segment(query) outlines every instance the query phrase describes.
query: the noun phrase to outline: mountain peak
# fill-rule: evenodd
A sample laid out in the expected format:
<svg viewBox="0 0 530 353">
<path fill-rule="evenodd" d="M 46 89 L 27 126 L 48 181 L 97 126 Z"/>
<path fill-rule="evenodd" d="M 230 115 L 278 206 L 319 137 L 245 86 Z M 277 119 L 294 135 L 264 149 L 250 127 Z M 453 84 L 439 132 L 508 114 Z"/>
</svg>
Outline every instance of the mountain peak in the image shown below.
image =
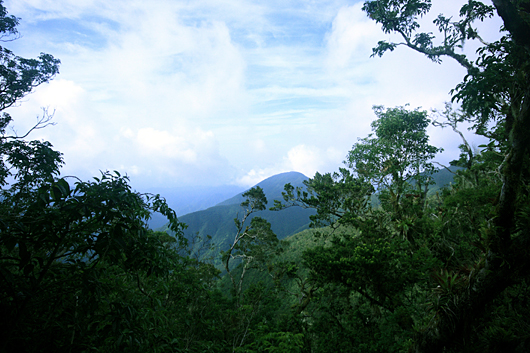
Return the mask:
<svg viewBox="0 0 530 353">
<path fill-rule="evenodd" d="M 281 194 L 284 190 L 284 185 L 288 183 L 295 187 L 299 186 L 303 186 L 303 182 L 309 178 L 301 173 L 293 171 L 277 174 L 265 179 L 252 187 L 258 186 L 262 188 L 270 204 L 275 199 L 281 199 Z M 217 206 L 237 204 L 240 204 L 244 199 L 242 195 L 244 192 L 229 199 L 217 204 Z"/>
<path fill-rule="evenodd" d="M 285 172 L 274 175 L 267 178 L 255 185 L 254 187 L 258 186 L 263 187 L 262 185 L 267 185 L 272 183 L 276 184 L 277 183 L 282 183 L 285 181 L 284 185 L 287 183 L 300 182 L 308 179 L 308 177 L 303 174 L 299 172 L 293 171 Z"/>
</svg>

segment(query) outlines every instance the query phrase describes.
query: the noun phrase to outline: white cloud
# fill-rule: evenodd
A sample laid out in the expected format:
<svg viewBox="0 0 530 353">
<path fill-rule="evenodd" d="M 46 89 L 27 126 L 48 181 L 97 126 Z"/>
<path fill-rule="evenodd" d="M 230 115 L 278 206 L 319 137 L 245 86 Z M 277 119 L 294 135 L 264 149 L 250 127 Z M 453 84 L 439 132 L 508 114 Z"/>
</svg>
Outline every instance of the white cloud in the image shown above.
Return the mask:
<svg viewBox="0 0 530 353">
<path fill-rule="evenodd" d="M 283 172 L 296 171 L 301 173 L 311 178 L 318 172 L 322 173 L 336 171 L 336 166 L 341 164 L 346 152 L 340 151 L 333 147 L 322 149 L 318 147 L 309 145 L 301 144 L 291 148 L 278 164 L 267 168 L 252 169 L 246 174 L 238 179 L 237 182 L 239 185 L 252 186 L 269 177 Z"/>
<path fill-rule="evenodd" d="M 375 117 L 370 107 L 380 104 L 390 107 L 410 103 L 411 107 L 442 108 L 450 89 L 461 80 L 465 72 L 449 59 L 442 65 L 434 64 L 420 54 L 402 47 L 380 58 L 369 58 L 378 40 L 391 38 L 361 12 L 362 1 L 351 3 L 344 0 L 309 2 L 298 1 L 258 3 L 235 0 L 160 1 L 42 0 L 5 0 L 8 10 L 21 18 L 22 39 L 5 45 L 21 56 L 36 57 L 42 50 L 62 59 L 61 74 L 51 84 L 40 87 L 13 114 L 20 129 L 33 123 L 42 105 L 56 110 L 57 126 L 39 131 L 35 136 L 48 139 L 65 155 L 67 173 L 85 176 L 107 169 L 122 169 L 143 185 L 154 183 L 169 185 L 242 183 L 250 186 L 275 173 L 297 170 L 311 177 L 315 171 L 326 172 L 336 170 L 352 145 L 370 132 L 370 123 Z M 465 0 L 434 2 L 450 9 Z M 449 139 L 434 131 L 433 141 L 449 143 Z"/>
<path fill-rule="evenodd" d="M 263 170 L 265 169 L 257 170 L 251 169 L 247 174 L 242 176 L 243 177 L 238 177 L 237 184 L 248 187 L 251 187 L 257 184 L 263 180 L 273 175 L 277 174 L 276 171 L 270 170 Z"/>
<path fill-rule="evenodd" d="M 207 155 L 212 153 L 216 153 L 216 143 L 212 131 L 202 131 L 198 129 L 194 131 L 190 131 L 183 129 L 177 132 L 161 131 L 150 128 L 143 128 L 138 130 L 135 140 L 142 155 L 149 157 L 153 155 L 160 157 L 167 158 L 187 164 L 199 164 L 205 161 L 199 159 L 200 155 Z M 123 136 L 131 136 L 127 131 Z"/>
<path fill-rule="evenodd" d="M 79 0 L 75 1 L 63 0 L 6 0 L 5 4 L 9 11 L 17 16 L 25 18 L 25 21 L 37 21 L 58 18 L 79 18 L 86 8 L 95 8 L 104 9 L 104 2 L 96 0 Z"/>
<path fill-rule="evenodd" d="M 53 114 L 52 122 L 57 125 L 34 131 L 29 138 L 51 140 L 57 149 L 66 153 L 81 154 L 85 157 L 103 150 L 97 146 L 101 146 L 99 127 L 94 124 L 94 120 L 86 118 L 95 114 L 89 103 L 87 92 L 73 81 L 57 79 L 48 84 L 42 85 L 31 95 L 27 97 L 21 106 L 10 109 L 10 113 L 15 117 L 15 125 L 22 130 L 26 130 L 35 123 L 30 117 L 40 113 L 42 107 L 46 108 L 49 114 Z"/>
<path fill-rule="evenodd" d="M 320 170 L 321 164 L 323 162 L 321 154 L 319 150 L 305 145 L 299 145 L 291 149 L 287 154 L 287 159 L 288 165 L 292 166 L 292 170 L 295 170 L 300 172 L 311 177 L 315 174 L 316 171 Z"/>
<path fill-rule="evenodd" d="M 371 49 L 377 41 L 377 39 L 380 34 L 380 30 L 376 23 L 367 18 L 365 14 L 361 11 L 362 3 L 360 2 L 354 5 L 341 8 L 333 21 L 331 31 L 328 35 L 326 40 L 327 52 L 326 64 L 331 71 L 335 73 L 339 70 L 343 70 L 351 67 L 353 61 L 367 61 L 371 53 Z"/>
</svg>

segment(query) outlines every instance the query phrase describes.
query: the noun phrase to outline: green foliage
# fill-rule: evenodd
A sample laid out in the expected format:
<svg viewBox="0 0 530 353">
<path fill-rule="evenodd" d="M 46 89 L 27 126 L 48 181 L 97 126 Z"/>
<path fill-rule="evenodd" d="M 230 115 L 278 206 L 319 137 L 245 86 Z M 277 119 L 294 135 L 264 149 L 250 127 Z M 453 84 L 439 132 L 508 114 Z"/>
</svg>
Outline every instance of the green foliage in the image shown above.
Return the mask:
<svg viewBox="0 0 530 353">
<path fill-rule="evenodd" d="M 337 347 L 345 351 L 397 351 L 410 347 L 414 325 L 423 320 L 418 307 L 432 284 L 430 273 L 442 263 L 433 255 L 427 234 L 436 232 L 436 223 L 426 216 L 426 191 L 421 187 L 430 184 L 426 179 L 434 168 L 429 161 L 439 149 L 429 146 L 425 130 L 429 123 L 425 112 L 410 111 L 401 107 L 394 109 L 375 108 L 379 118 L 373 124 L 375 134 L 354 145 L 346 163 L 350 169 L 342 168 L 339 173 L 320 175 L 306 182 L 307 191 L 286 184 L 283 203 L 277 202 L 276 208 L 280 209 L 292 206 L 315 207 L 318 213 L 312 218 L 314 225 L 330 224 L 333 231 L 318 245 L 312 246 L 303 253 L 303 263 L 309 270 L 309 275 L 304 278 L 303 272 L 285 262 L 283 275 L 297 282 L 301 295 L 293 313 L 298 316 L 310 313 L 303 324 L 309 344 L 324 352 Z M 370 197 L 374 191 L 372 182 L 384 189 L 379 190 L 380 207 L 372 207 Z M 329 340 L 336 343 L 331 346 L 325 345 Z"/>
<path fill-rule="evenodd" d="M 41 84 L 50 81 L 59 71 L 59 67 L 60 61 L 49 54 L 41 53 L 38 59 L 28 59 L 17 56 L 10 50 L 0 46 L 0 112 L 12 106 L 19 101 L 36 87 Z M 7 41 L 15 39 L 19 36 L 17 28 L 19 23 L 19 19 L 13 16 L 7 16 L 7 10 L 3 5 L 3 1 L 0 1 L 0 41 Z M 3 113 L 3 119 L 9 116 L 5 113 Z"/>
<path fill-rule="evenodd" d="M 399 107 L 385 110 L 381 106 L 373 108 L 378 119 L 372 123 L 372 129 L 374 133 L 356 143 L 347 156 L 347 165 L 355 170 L 357 175 L 397 195 L 402 194 L 407 184 L 414 180 L 420 192 L 428 177 L 434 170 L 434 166 L 429 161 L 441 150 L 428 144 L 428 137 L 426 130 L 430 122 L 425 111 L 408 111 L 403 107 Z"/>
<path fill-rule="evenodd" d="M 388 50 L 393 51 L 397 45 L 405 45 L 425 55 L 431 60 L 437 63 L 441 63 L 441 56 L 449 56 L 468 69 L 472 69 L 472 63 L 462 54 L 457 53 L 457 49 L 461 49 L 466 41 L 480 38 L 477 30 L 472 26 L 475 21 L 482 21 L 493 16 L 494 7 L 485 5 L 481 2 L 472 0 L 462 6 L 460 12 L 461 21 L 455 21 L 440 14 L 433 22 L 439 30 L 441 37 L 439 45 L 434 43 L 435 36 L 431 33 L 417 32 L 420 27 L 417 19 L 428 14 L 431 8 L 431 0 L 373 0 L 364 2 L 363 9 L 371 19 L 382 25 L 382 30 L 386 33 L 396 32 L 404 39 L 405 43 L 391 43 L 384 41 L 380 41 L 377 47 L 373 49 L 373 55 L 381 56 Z"/>
<path fill-rule="evenodd" d="M 322 175 L 317 172 L 314 178 L 304 181 L 305 186 L 305 190 L 301 187 L 294 188 L 291 184 L 286 184 L 282 194 L 284 202 L 276 200 L 273 210 L 283 210 L 293 206 L 297 206 L 305 208 L 315 208 L 318 213 L 310 216 L 311 222 L 310 227 L 332 226 L 346 214 L 353 215 L 357 212 L 361 212 L 367 206 L 367 198 L 374 191 L 373 186 L 366 181 L 360 178 L 355 178 L 348 169 L 341 168 L 339 172 L 329 173 Z"/>
<path fill-rule="evenodd" d="M 0 351 L 40 352 L 51 351 L 151 352 L 225 350 L 225 338 L 218 322 L 230 305 L 213 287 L 219 272 L 214 267 L 190 258 L 186 240 L 182 236 L 183 226 L 161 196 L 137 193 L 131 189 L 128 178 L 116 172 L 106 172 L 90 181 L 82 181 L 74 177 L 60 178 L 61 156 L 48 141 L 28 141 L 24 139 L 33 130 L 48 126 L 52 117 L 45 112 L 34 127 L 22 136 L 11 136 L 6 133 L 13 118 L 5 112 L 0 118 L 0 285 Z M 35 87 L 50 80 L 58 71 L 59 61 L 44 53 L 37 60 L 19 58 L 5 48 L 0 48 L 0 111 L 15 104 Z M 18 18 L 10 17 L 0 1 L 0 29 L 2 39 L 17 35 Z M 170 221 L 169 226 L 175 236 L 148 230 L 147 221 L 153 211 L 163 213 Z"/>
<path fill-rule="evenodd" d="M 246 199 L 240 194 L 228 200 L 210 208 L 180 216 L 179 220 L 187 225 L 183 235 L 189 240 L 189 245 L 201 260 L 212 261 L 219 268 L 225 268 L 221 260 L 220 251 L 227 251 L 233 244 L 233 235 L 237 228 L 234 228 L 234 218 L 241 219 L 244 211 L 240 204 Z M 315 213 L 312 209 L 293 208 L 280 212 L 275 212 L 268 209 L 250 214 L 247 220 L 248 225 L 255 216 L 267 220 L 271 225 L 272 230 L 277 236 L 279 240 L 308 228 L 310 223 L 309 216 Z M 292 172 L 276 175 L 256 185 L 261 187 L 268 200 L 267 207 L 271 207 L 274 199 L 280 199 L 285 183 L 291 183 L 296 186 L 303 186 L 303 180 L 308 179 L 303 174 Z M 209 239 L 209 246 L 205 247 L 203 242 L 194 241 L 197 237 L 203 239 Z M 167 230 L 164 226 L 161 230 Z"/>
<path fill-rule="evenodd" d="M 300 333 L 296 334 L 289 332 L 271 332 L 268 327 L 261 326 L 253 333 L 257 339 L 250 344 L 237 348 L 234 352 L 242 352 L 255 353 L 262 352 L 279 353 L 302 352 L 303 344 L 303 334 Z"/>
<path fill-rule="evenodd" d="M 143 351 L 142 347 L 148 347 L 153 338 L 145 335 L 150 327 L 165 318 L 146 311 L 142 307 L 148 304 L 152 310 L 162 306 L 161 299 L 170 300 L 168 284 L 182 282 L 184 278 L 200 270 L 186 289 L 196 281 L 202 281 L 216 275 L 215 271 L 206 272 L 178 254 L 169 244 L 179 240 L 147 231 L 146 221 L 150 210 L 161 210 L 166 206 L 159 197 L 152 198 L 132 192 L 125 177 L 106 173 L 92 182 L 76 182 L 72 189 L 63 178 L 41 184 L 35 189 L 21 191 L 14 189 L 3 191 L 1 233 L 1 298 L 3 318 L 6 325 L 2 325 L 4 348 L 23 347 L 27 350 L 88 348 L 91 344 L 101 347 L 128 347 L 133 350 Z M 157 293 L 146 289 L 147 285 L 159 287 L 166 282 Z M 174 230 L 179 227 L 174 218 Z"/>
<path fill-rule="evenodd" d="M 428 194 L 434 169 L 431 160 L 440 149 L 429 145 L 426 129 L 430 122 L 425 111 L 394 108 L 373 107 L 377 118 L 372 125 L 373 133 L 357 142 L 347 156 L 345 168 L 304 181 L 304 187 L 284 186 L 283 201 L 274 201 L 276 211 L 296 206 L 316 210 L 310 219 L 314 228 L 280 242 L 268 221 L 255 215 L 269 207 L 264 190 L 259 186 L 244 193 L 228 248 L 221 254 L 226 273 L 219 283 L 220 270 L 199 260 L 196 248 L 182 235 L 185 227 L 159 195 L 142 194 L 132 190 L 127 177 L 110 171 L 90 181 L 61 177 L 62 156 L 49 142 L 24 140 L 31 131 L 49 125 L 51 117 L 46 111 L 25 136 L 10 136 L 6 133 L 13 118 L 4 112 L 0 119 L 0 351 L 201 352 L 459 352 L 527 352 L 530 340 L 529 289 L 528 282 L 530 231 L 528 140 L 530 117 L 528 107 L 529 47 L 522 34 L 529 25 L 524 21 L 513 24 L 529 13 L 522 2 L 493 1 L 510 34 L 493 43 L 483 43 L 475 63 L 456 51 L 468 40 L 481 39 L 472 24 L 493 15 L 493 7 L 471 0 L 461 8 L 459 21 L 439 15 L 434 21 L 442 36 L 440 45 L 432 33 L 420 33 L 417 18 L 428 14 L 432 2 L 426 0 L 366 0 L 364 10 L 388 32 L 397 32 L 405 39 L 405 45 L 440 63 L 443 55 L 453 58 L 468 70 L 468 74 L 453 92 L 454 99 L 462 103 L 462 111 L 454 111 L 448 105 L 438 126 L 449 126 L 462 137 L 461 156 L 451 164 L 458 167 L 450 186 Z M 58 72 L 59 61 L 44 53 L 37 59 L 24 59 L 1 47 L 0 60 L 0 111 L 13 105 L 38 85 L 48 81 Z M 460 122 L 473 121 L 475 132 L 489 138 L 489 142 L 474 151 L 457 127 Z M 18 19 L 9 15 L 0 0 L 0 39 L 16 39 Z M 170 233 L 148 231 L 147 221 L 154 210 L 168 217 Z M 373 51 L 377 56 L 399 44 L 382 42 Z M 220 291 L 226 282 L 231 288 L 231 296 Z"/>
<path fill-rule="evenodd" d="M 246 199 L 241 203 L 241 207 L 247 208 L 246 212 L 248 213 L 265 210 L 267 203 L 267 199 L 261 187 L 258 186 L 250 189 L 241 195 Z"/>
<path fill-rule="evenodd" d="M 438 150 L 428 145 L 425 129 L 429 122 L 425 112 L 410 112 L 401 107 L 386 111 L 376 110 L 379 119 L 373 125 L 374 133 L 356 144 L 348 156 L 347 163 L 356 182 L 370 182 L 378 187 L 379 208 L 369 207 L 366 194 L 356 198 L 361 207 L 353 208 L 346 202 L 348 193 L 342 194 L 340 190 L 348 190 L 339 177 L 316 178 L 306 183 L 313 186 L 305 194 L 287 185 L 284 201 L 278 208 L 291 206 L 316 207 L 319 219 L 340 225 L 329 246 L 318 246 L 305 252 L 304 261 L 310 270 L 310 281 L 319 287 L 316 293 L 333 295 L 331 301 L 343 306 L 352 319 L 364 317 L 367 328 L 374 322 L 379 339 L 374 341 L 360 329 L 350 331 L 351 322 L 335 315 L 327 324 L 334 321 L 335 332 L 356 332 L 364 350 L 467 351 L 493 351 L 505 341 L 512 350 L 524 351 L 526 336 L 506 327 L 506 322 L 517 322 L 520 317 L 500 298 L 527 281 L 528 255 L 526 250 L 528 243 L 527 220 L 528 138 L 530 123 L 527 106 L 529 54 L 528 35 L 527 7 L 508 1 L 494 1 L 494 7 L 471 0 L 461 8 L 460 19 L 455 21 L 440 14 L 434 21 L 440 32 L 440 45 L 433 34 L 420 32 L 417 18 L 428 15 L 432 2 L 412 0 L 366 1 L 363 8 L 372 19 L 381 24 L 384 32 L 400 34 L 405 43 L 380 42 L 373 55 L 380 55 L 402 43 L 439 63 L 444 56 L 454 59 L 468 70 L 468 74 L 453 92 L 453 99 L 462 103 L 463 114 L 446 111 L 447 124 L 463 138 L 461 157 L 453 164 L 465 168 L 457 172 L 453 186 L 428 198 L 427 188 L 433 168 L 429 161 Z M 495 8 L 501 16 L 511 34 L 494 43 L 482 43 L 477 62 L 472 62 L 458 51 L 467 40 L 481 39 L 472 24 L 492 16 Z M 457 128 L 457 122 L 474 121 L 474 131 L 491 139 L 481 152 L 472 150 Z M 348 307 L 354 298 L 363 300 L 372 310 L 371 316 L 362 305 Z M 316 308 L 316 313 L 308 330 L 327 317 Z M 508 316 L 501 319 L 491 313 L 501 310 Z M 313 342 L 319 342 L 320 336 L 313 332 Z M 314 302 L 312 308 L 323 304 Z"/>
<path fill-rule="evenodd" d="M 239 300 L 242 292 L 244 278 L 247 271 L 250 267 L 262 266 L 269 261 L 279 250 L 278 245 L 279 241 L 277 237 L 271 229 L 270 223 L 264 219 L 259 217 L 255 217 L 250 220 L 250 225 L 246 225 L 246 222 L 253 213 L 265 210 L 267 203 L 267 199 L 261 187 L 257 186 L 244 193 L 245 200 L 241 204 L 245 211 L 241 219 L 235 217 L 234 221 L 237 230 L 231 247 L 225 252 L 221 252 L 224 267 L 232 282 L 232 295 Z M 241 265 L 242 269 L 238 279 L 235 278 L 232 272 L 234 260 L 237 265 Z"/>
</svg>

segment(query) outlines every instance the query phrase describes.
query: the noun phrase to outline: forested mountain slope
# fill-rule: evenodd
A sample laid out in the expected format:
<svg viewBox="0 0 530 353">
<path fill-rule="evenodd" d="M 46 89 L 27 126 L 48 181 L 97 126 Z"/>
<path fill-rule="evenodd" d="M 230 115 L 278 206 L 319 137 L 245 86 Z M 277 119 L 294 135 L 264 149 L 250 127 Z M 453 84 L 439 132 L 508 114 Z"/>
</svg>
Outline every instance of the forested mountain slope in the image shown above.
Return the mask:
<svg viewBox="0 0 530 353">
<path fill-rule="evenodd" d="M 382 25 L 384 33 L 394 32 L 404 37 L 404 43 L 379 42 L 373 53 L 378 56 L 403 44 L 437 62 L 454 58 L 468 73 L 452 93 L 453 100 L 461 104 L 461 111 L 446 107 L 443 126 L 450 127 L 463 138 L 460 157 L 451 164 L 461 167 L 452 185 L 436 194 L 426 192 L 439 148 L 430 145 L 427 129 L 431 121 L 428 111 L 400 106 L 393 108 L 375 107 L 371 134 L 357 141 L 347 155 L 344 167 L 335 173 L 317 174 L 303 184 L 312 192 L 304 194 L 287 175 L 276 176 L 243 193 L 240 198 L 198 213 L 181 217 L 189 226 L 186 237 L 196 233 L 213 235 L 218 248 L 211 251 L 221 260 L 229 282 L 229 293 L 218 290 L 219 269 L 196 258 L 196 249 L 188 247 L 180 221 L 162 198 L 133 190 L 128 178 L 117 172 L 106 172 L 88 181 L 59 174 L 64 160 L 47 140 L 27 140 L 26 135 L 13 135 L 12 116 L 3 110 L 21 102 L 35 87 L 52 79 L 58 72 L 60 61 L 45 53 L 37 59 L 24 59 L 0 45 L 0 114 L 0 352 L 218 352 L 251 353 L 274 352 L 322 353 L 353 352 L 483 353 L 530 352 L 530 138 L 530 12 L 527 1 L 494 0 L 492 6 L 473 0 L 461 6 L 459 18 L 432 14 L 442 37 L 437 43 L 432 32 L 421 32 L 417 20 L 429 14 L 431 0 L 366 0 L 363 7 L 369 18 Z M 488 44 L 482 40 L 473 24 L 498 14 L 504 22 L 500 40 Z M 0 36 L 5 43 L 18 38 L 18 18 L 10 16 L 0 0 Z M 152 212 L 160 212 L 170 219 L 173 236 L 147 229 L 147 219 Z M 473 131 L 490 142 L 473 150 L 458 129 L 461 122 L 471 123 Z M 305 207 L 314 208 L 313 224 L 320 227 L 289 238 L 290 246 L 278 240 L 272 229 L 282 238 L 309 222 Z M 460 53 L 465 41 L 480 40 L 477 61 Z M 291 183 L 276 213 L 264 212 L 286 182 Z M 45 110 L 32 130 L 48 126 L 51 118 Z M 311 243 L 309 238 L 325 228 L 331 232 Z M 369 202 L 375 194 L 380 202 L 379 206 Z M 271 279 L 258 281 L 252 273 Z"/>
<path fill-rule="evenodd" d="M 255 185 L 261 187 L 268 199 L 270 205 L 272 205 L 274 199 L 281 199 L 285 184 L 289 183 L 294 186 L 302 186 L 304 181 L 308 180 L 308 177 L 301 173 L 297 172 L 287 172 L 278 174 L 266 179 Z M 224 201 L 219 203 L 217 206 L 232 205 L 240 205 L 244 201 L 243 192 L 235 196 Z"/>
<path fill-rule="evenodd" d="M 245 189 L 241 186 L 229 185 L 209 187 L 177 187 L 151 188 L 147 189 L 146 192 L 163 195 L 169 205 L 176 213 L 179 217 L 194 212 L 206 209 L 213 206 L 237 193 L 241 192 Z M 156 229 L 161 227 L 168 223 L 167 219 L 159 213 L 153 213 L 149 223 L 150 229 Z"/>
<path fill-rule="evenodd" d="M 331 244 L 332 235 L 342 233 L 348 229 L 339 229 L 334 231 L 328 227 L 301 230 L 282 239 L 281 246 L 282 250 L 274 261 L 275 265 L 269 267 L 270 272 L 266 271 L 262 268 L 252 268 L 246 275 L 244 290 L 261 283 L 271 286 L 275 285 L 273 279 L 274 275 L 278 275 L 283 269 L 281 267 L 287 264 L 292 264 L 298 268 L 299 273 L 295 276 L 280 278 L 278 284 L 288 292 L 295 293 L 299 293 L 299 282 L 301 277 L 307 276 L 308 270 L 303 264 L 303 253 L 307 250 L 319 245 L 324 246 Z M 434 183 L 429 186 L 428 194 L 433 203 L 438 197 L 436 193 L 442 193 L 445 187 L 449 188 L 454 181 L 457 171 L 463 168 L 455 166 L 449 166 L 451 167 L 438 169 L 430 176 Z M 230 281 L 227 275 L 220 280 L 220 286 L 224 292 L 228 293 L 230 289 Z M 233 204 L 237 201 L 242 203 L 243 199 L 241 194 L 228 200 L 224 201 L 221 205 Z M 290 295 L 286 300 L 286 304 L 295 306 L 299 305 L 297 297 Z M 374 194 L 375 202 L 371 202 L 373 207 L 380 207 L 377 198 L 377 194 Z M 241 267 L 235 270 L 238 276 L 241 272 Z M 281 212 L 286 212 L 294 208 L 278 211 Z M 288 172 L 284 177 L 288 177 Z M 303 180 L 307 180 L 304 176 Z"/>
<path fill-rule="evenodd" d="M 184 232 L 185 236 L 189 239 L 197 235 L 204 239 L 208 235 L 212 237 L 211 241 L 218 249 L 225 250 L 233 240 L 236 230 L 234 219 L 242 216 L 244 210 L 240 205 L 244 198 L 241 193 L 233 197 L 205 210 L 195 212 L 179 217 L 179 221 L 185 223 L 187 227 Z M 254 216 L 262 217 L 271 223 L 271 227 L 275 234 L 281 239 L 299 232 L 309 227 L 309 216 L 315 213 L 312 209 L 292 208 L 280 211 L 273 211 L 267 210 L 273 206 L 273 201 L 282 199 L 282 192 L 285 184 L 290 183 L 296 187 L 303 187 L 303 181 L 309 179 L 304 175 L 297 172 L 288 172 L 273 176 L 255 185 L 262 188 L 268 200 L 267 209 L 252 215 L 247 219 L 248 224 Z M 163 226 L 162 231 L 168 230 Z"/>
</svg>

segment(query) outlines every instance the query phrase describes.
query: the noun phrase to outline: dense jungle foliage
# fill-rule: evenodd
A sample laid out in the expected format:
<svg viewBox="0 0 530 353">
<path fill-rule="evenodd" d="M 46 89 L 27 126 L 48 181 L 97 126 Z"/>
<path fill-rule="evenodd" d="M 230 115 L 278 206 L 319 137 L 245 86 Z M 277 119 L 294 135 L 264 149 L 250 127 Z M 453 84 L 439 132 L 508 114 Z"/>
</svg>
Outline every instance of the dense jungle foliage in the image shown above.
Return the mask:
<svg viewBox="0 0 530 353">
<path fill-rule="evenodd" d="M 89 181 L 59 175 L 63 159 L 48 141 L 34 141 L 8 132 L 12 117 L 4 111 L 58 74 L 60 61 L 46 53 L 35 59 L 24 59 L 1 46 L 0 55 L 0 246 L 0 352 L 492 352 L 530 352 L 530 204 L 529 200 L 530 88 L 530 4 L 529 0 L 493 0 L 493 6 L 470 0 L 461 8 L 459 20 L 439 15 L 434 21 L 440 31 L 439 37 L 421 31 L 416 19 L 429 14 L 431 0 L 365 0 L 364 11 L 388 33 L 399 33 L 404 43 L 379 42 L 373 53 L 380 56 L 402 44 L 438 63 L 444 58 L 453 59 L 467 69 L 467 74 L 451 93 L 459 108 L 448 107 L 435 115 L 407 107 L 374 107 L 373 133 L 355 143 L 347 155 L 344 168 L 332 174 L 317 174 L 301 188 L 285 185 L 284 199 L 275 201 L 277 211 L 290 207 L 305 207 L 317 210 L 311 218 L 313 228 L 280 242 L 272 231 L 270 223 L 258 215 L 268 202 L 263 190 L 256 187 L 243 194 L 242 216 L 235 221 L 232 244 L 220 252 L 223 268 L 216 268 L 202 258 L 190 239 L 183 237 L 183 226 L 161 196 L 133 192 L 126 177 L 109 171 Z M 463 137 L 453 184 L 435 193 L 428 193 L 434 169 L 432 159 L 440 150 L 429 144 L 426 128 L 432 123 L 450 128 Z M 473 23 L 497 15 L 504 21 L 501 40 L 491 43 L 483 42 Z M 0 0 L 0 40 L 17 39 L 19 19 L 8 14 Z M 457 124 L 471 121 L 474 132 L 489 139 L 477 152 L 464 139 Z M 173 235 L 148 230 L 147 220 L 153 210 L 167 215 Z M 478 58 L 473 62 L 457 49 L 466 41 L 479 40 Z M 33 129 L 45 128 L 52 118 L 45 110 Z"/>
</svg>

